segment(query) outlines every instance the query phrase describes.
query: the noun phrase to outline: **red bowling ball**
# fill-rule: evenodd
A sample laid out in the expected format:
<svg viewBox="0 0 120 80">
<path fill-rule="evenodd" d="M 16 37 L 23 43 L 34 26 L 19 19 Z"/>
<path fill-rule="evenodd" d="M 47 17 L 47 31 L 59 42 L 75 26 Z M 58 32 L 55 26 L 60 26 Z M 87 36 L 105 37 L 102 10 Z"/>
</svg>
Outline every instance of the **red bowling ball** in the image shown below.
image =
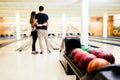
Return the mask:
<svg viewBox="0 0 120 80">
<path fill-rule="evenodd" d="M 104 51 L 103 50 L 99 48 L 95 48 L 93 49 L 92 49 L 90 53 L 95 55 L 96 57 L 100 52 Z"/>
<path fill-rule="evenodd" d="M 86 54 L 82 56 L 80 60 L 79 58 L 79 66 L 83 68 L 85 71 L 87 67 L 89 62 L 94 59 L 97 58 L 95 55 L 91 54 Z"/>
<path fill-rule="evenodd" d="M 70 54 L 73 59 L 74 57 L 75 56 L 77 52 L 81 52 L 82 50 L 80 48 L 76 48 L 72 50 L 71 54 Z"/>
<path fill-rule="evenodd" d="M 100 52 L 97 56 L 98 58 L 102 58 L 106 60 L 112 64 L 116 63 L 115 62 L 115 59 L 113 55 L 111 55 L 113 54 L 107 51 L 102 51 L 104 52 Z"/>
<path fill-rule="evenodd" d="M 79 63 L 79 59 L 83 58 L 81 57 L 86 55 L 90 54 L 89 53 L 85 51 L 81 51 L 77 52 L 77 53 L 74 58 L 74 62 L 76 62 L 78 64 Z"/>
</svg>

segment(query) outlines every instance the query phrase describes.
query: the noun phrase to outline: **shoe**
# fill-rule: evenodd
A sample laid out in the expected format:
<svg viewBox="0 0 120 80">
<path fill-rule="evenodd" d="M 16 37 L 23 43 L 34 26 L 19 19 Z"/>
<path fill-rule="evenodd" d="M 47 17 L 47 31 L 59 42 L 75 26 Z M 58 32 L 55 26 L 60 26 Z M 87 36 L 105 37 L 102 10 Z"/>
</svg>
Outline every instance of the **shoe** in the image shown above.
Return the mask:
<svg viewBox="0 0 120 80">
<path fill-rule="evenodd" d="M 38 53 L 40 52 L 36 51 L 34 52 Z"/>
<path fill-rule="evenodd" d="M 36 54 L 36 51 L 32 51 L 32 54 Z"/>
<path fill-rule="evenodd" d="M 43 52 L 40 52 L 41 55 Z"/>
<path fill-rule="evenodd" d="M 50 49 L 48 52 L 51 53 Z"/>
</svg>

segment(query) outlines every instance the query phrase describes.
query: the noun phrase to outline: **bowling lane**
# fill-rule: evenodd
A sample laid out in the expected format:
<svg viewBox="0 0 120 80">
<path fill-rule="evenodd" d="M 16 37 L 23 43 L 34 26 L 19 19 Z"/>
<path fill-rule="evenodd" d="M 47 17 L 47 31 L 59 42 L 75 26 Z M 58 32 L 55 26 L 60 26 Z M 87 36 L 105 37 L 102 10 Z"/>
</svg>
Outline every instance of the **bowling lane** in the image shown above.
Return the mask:
<svg viewBox="0 0 120 80">
<path fill-rule="evenodd" d="M 12 43 L 0 48 L 0 51 L 3 53 L 0 53 L 0 54 L 13 52 L 13 53 L 20 47 L 27 42 L 29 38 L 24 38 L 26 39 L 20 39 L 22 40 L 15 41 Z"/>
<path fill-rule="evenodd" d="M 62 38 L 58 37 L 54 37 L 53 39 L 56 44 L 59 49 L 62 42 Z"/>
<path fill-rule="evenodd" d="M 89 38 L 97 39 L 101 40 L 105 40 L 116 41 L 120 42 L 120 37 L 113 36 L 109 36 L 106 38 L 101 37 L 103 36 L 90 36 Z"/>
<path fill-rule="evenodd" d="M 91 38 L 88 40 L 101 43 L 113 45 L 120 46 L 120 41 L 118 39 L 114 40 L 110 39 L 103 39 L 95 38 Z"/>
<path fill-rule="evenodd" d="M 17 49 L 25 43 L 29 41 L 29 39 L 22 39 L 24 40 L 17 41 L 8 45 L 4 46 L 5 47 L 0 48 L 0 78 L 2 80 L 75 80 L 75 76 L 74 75 L 72 76 L 68 76 L 66 75 L 64 70 L 59 61 L 59 50 L 53 50 L 52 53 L 49 54 L 45 52 L 44 54 L 37 54 L 35 55 L 31 54 L 31 45 L 29 49 L 25 50 L 24 50 L 21 52 L 15 50 Z M 36 42 L 38 51 L 39 49 L 39 45 L 38 43 L 39 41 Z"/>
<path fill-rule="evenodd" d="M 0 38 L 0 47 L 2 47 L 15 41 L 17 40 L 15 39 L 4 38 Z"/>
</svg>

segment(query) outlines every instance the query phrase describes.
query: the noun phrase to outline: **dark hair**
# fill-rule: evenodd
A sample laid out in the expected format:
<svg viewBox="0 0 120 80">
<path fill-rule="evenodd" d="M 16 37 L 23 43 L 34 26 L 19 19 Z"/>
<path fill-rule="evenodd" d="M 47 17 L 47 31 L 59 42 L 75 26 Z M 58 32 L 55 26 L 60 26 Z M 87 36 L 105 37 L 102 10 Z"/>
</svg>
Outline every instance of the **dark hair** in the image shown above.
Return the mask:
<svg viewBox="0 0 120 80">
<path fill-rule="evenodd" d="M 31 12 L 30 20 L 30 24 L 34 23 L 33 22 L 34 17 L 35 19 L 36 12 L 34 11 Z"/>
<path fill-rule="evenodd" d="M 44 7 L 43 6 L 39 6 L 39 11 L 45 10 L 44 9 Z"/>
</svg>

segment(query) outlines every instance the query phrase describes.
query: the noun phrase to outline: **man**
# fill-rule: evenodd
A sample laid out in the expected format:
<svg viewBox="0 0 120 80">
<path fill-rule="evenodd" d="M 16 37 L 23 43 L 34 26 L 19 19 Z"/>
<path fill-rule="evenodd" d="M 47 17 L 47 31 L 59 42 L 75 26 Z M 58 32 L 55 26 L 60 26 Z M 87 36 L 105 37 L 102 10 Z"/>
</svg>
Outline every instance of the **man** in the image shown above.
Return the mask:
<svg viewBox="0 0 120 80">
<path fill-rule="evenodd" d="M 42 54 L 44 50 L 44 48 L 43 44 L 44 46 L 43 41 L 43 37 L 45 40 L 45 41 L 48 52 L 52 52 L 50 50 L 48 39 L 48 32 L 47 34 L 48 22 L 49 18 L 47 14 L 44 13 L 44 7 L 43 6 L 39 6 L 39 12 L 40 13 L 36 14 L 35 19 L 37 19 L 37 29 L 39 41 L 40 48 L 41 50 L 40 54 Z"/>
</svg>

